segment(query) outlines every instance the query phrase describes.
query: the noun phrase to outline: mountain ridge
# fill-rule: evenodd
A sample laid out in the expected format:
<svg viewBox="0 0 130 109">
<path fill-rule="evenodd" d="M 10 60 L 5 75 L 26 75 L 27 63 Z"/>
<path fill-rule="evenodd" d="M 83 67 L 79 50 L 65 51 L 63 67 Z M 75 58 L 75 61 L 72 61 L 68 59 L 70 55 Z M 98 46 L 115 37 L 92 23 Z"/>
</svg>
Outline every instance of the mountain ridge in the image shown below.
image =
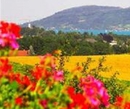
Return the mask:
<svg viewBox="0 0 130 109">
<path fill-rule="evenodd" d="M 51 29 L 58 30 L 67 29 L 74 30 L 78 29 L 83 30 L 93 29 L 98 30 L 104 29 L 115 30 L 121 30 L 125 29 L 126 30 L 130 30 L 130 8 L 113 7 L 111 6 L 100 6 L 93 5 L 89 6 L 85 6 L 75 7 L 67 9 L 57 12 L 54 14 L 45 18 L 38 20 L 30 22 L 33 25 L 45 28 L 46 29 Z M 25 26 L 27 26 L 27 23 L 26 23 L 22 25 Z"/>
</svg>

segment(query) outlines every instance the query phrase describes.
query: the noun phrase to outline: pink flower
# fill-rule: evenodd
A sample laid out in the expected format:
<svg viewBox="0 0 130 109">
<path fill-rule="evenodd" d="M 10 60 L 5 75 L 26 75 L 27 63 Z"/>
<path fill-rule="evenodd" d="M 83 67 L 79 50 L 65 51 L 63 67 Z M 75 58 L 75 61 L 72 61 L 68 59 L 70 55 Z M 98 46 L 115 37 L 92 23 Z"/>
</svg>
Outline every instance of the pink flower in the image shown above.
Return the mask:
<svg viewBox="0 0 130 109">
<path fill-rule="evenodd" d="M 103 105 L 107 107 L 109 106 L 109 96 L 106 89 L 105 88 L 102 82 L 96 79 L 92 76 L 88 75 L 90 76 L 84 77 L 86 78 L 81 78 L 80 82 L 80 86 L 83 90 L 90 103 L 91 104 L 96 107 L 99 107 L 99 105 Z"/>
<path fill-rule="evenodd" d="M 95 97 L 91 97 L 90 100 L 93 108 L 94 107 L 99 107 L 100 104 L 100 100 L 99 99 Z"/>
<path fill-rule="evenodd" d="M 6 33 L 8 34 L 1 34 L 0 37 L 0 46 L 3 47 L 9 47 L 13 49 L 18 49 L 19 47 L 18 43 L 16 41 L 16 37 L 14 37 L 14 34 Z"/>
<path fill-rule="evenodd" d="M 99 90 L 99 94 L 101 97 L 101 101 L 107 108 L 109 105 L 109 101 L 108 103 L 109 99 L 109 96 L 106 89 L 103 87 Z"/>
<path fill-rule="evenodd" d="M 59 81 L 63 81 L 63 77 L 64 79 L 63 75 L 64 77 L 63 72 L 63 71 L 56 71 L 54 74 L 54 80 Z"/>
</svg>

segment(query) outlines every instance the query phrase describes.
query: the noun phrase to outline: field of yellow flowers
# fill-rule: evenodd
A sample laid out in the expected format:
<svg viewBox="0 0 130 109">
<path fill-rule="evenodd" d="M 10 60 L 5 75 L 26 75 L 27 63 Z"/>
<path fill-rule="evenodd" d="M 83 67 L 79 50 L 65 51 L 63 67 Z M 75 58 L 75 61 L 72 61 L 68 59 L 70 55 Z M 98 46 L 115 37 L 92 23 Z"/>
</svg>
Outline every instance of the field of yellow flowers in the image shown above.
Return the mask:
<svg viewBox="0 0 130 109">
<path fill-rule="evenodd" d="M 105 62 L 102 64 L 105 66 L 109 68 L 110 68 L 110 70 L 106 72 L 102 72 L 101 74 L 105 77 L 109 77 L 116 72 L 119 72 L 119 75 L 117 77 L 122 80 L 129 80 L 130 82 L 130 55 L 128 54 L 124 54 L 120 55 L 105 55 Z M 95 60 L 90 64 L 89 68 L 96 68 L 94 67 L 98 66 L 98 60 L 102 58 L 104 56 L 97 55 L 99 56 L 71 56 L 69 57 L 67 62 L 65 64 L 65 68 L 69 70 L 69 71 L 73 70 L 73 67 L 74 69 L 77 63 L 78 63 L 82 64 L 81 63 L 86 61 L 88 57 L 89 58 L 92 58 L 90 59 Z M 40 59 L 40 57 L 36 56 L 16 56 L 14 57 L 9 57 L 9 60 L 13 62 L 17 62 L 22 64 L 35 65 L 39 63 Z"/>
</svg>

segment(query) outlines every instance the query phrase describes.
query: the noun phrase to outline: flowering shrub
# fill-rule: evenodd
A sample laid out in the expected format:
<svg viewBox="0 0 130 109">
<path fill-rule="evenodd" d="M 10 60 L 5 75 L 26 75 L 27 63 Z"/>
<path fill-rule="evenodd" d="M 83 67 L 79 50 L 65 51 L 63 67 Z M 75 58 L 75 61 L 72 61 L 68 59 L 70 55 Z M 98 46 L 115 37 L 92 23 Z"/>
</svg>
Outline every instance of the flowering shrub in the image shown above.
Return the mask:
<svg viewBox="0 0 130 109">
<path fill-rule="evenodd" d="M 78 67 L 71 72 L 67 73 L 62 67 L 57 65 L 58 62 L 57 57 L 61 54 L 60 50 L 55 53 L 59 52 L 57 56 L 53 56 L 52 54 L 47 54 L 43 56 L 40 57 L 41 59 L 40 63 L 32 68 L 30 71 L 25 74 L 20 72 L 20 71 L 17 72 L 13 71 L 13 67 L 11 63 L 9 62 L 8 58 L 0 58 L 0 108 L 13 109 L 26 109 L 24 108 L 31 109 L 84 109 L 92 109 L 109 108 L 110 106 L 109 100 L 110 96 L 108 95 L 107 90 L 102 82 L 91 75 L 81 75 L 80 72 L 82 68 Z M 19 46 L 17 42 L 17 38 L 20 38 L 20 33 L 19 35 L 20 28 L 18 25 L 1 21 L 0 24 L 0 49 L 8 55 L 9 54 L 9 50 L 13 50 L 18 49 Z M 76 78 L 74 77 L 77 77 L 77 81 L 78 83 L 76 87 L 72 85 L 72 81 L 69 80 Z M 129 102 L 127 102 L 125 106 L 125 107 L 129 107 Z M 115 104 L 119 106 L 120 106 L 120 102 Z M 78 88 L 78 92 L 77 90 L 76 88 Z M 5 56 L 5 54 L 2 55 Z M 127 109 L 129 108 L 124 108 Z"/>
<path fill-rule="evenodd" d="M 104 87 L 102 82 L 96 79 L 92 76 L 89 75 L 89 76 L 82 78 L 81 77 L 80 84 L 80 88 L 81 88 L 83 92 L 81 93 L 75 93 L 74 89 L 73 87 L 69 87 L 68 91 L 70 96 L 72 100 L 72 104 L 71 102 L 70 107 L 81 107 L 81 109 L 96 109 L 100 107 L 101 106 L 105 107 L 109 107 L 109 96 L 106 89 Z"/>
</svg>

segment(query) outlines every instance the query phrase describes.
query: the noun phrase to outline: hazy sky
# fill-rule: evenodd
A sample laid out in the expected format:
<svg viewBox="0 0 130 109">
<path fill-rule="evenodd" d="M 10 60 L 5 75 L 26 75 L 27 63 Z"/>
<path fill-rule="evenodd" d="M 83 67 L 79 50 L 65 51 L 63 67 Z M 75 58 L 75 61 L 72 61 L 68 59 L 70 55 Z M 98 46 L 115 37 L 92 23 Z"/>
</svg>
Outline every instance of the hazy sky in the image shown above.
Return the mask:
<svg viewBox="0 0 130 109">
<path fill-rule="evenodd" d="M 113 6 L 126 7 L 130 7 L 129 3 L 130 1 L 130 0 L 0 0 L 0 19 L 5 20 L 10 22 L 21 23 L 29 21 L 32 21 L 38 19 L 44 18 L 53 14 L 56 12 L 61 11 L 65 9 L 66 9 L 79 6 L 90 5 L 108 6 Z"/>
</svg>

